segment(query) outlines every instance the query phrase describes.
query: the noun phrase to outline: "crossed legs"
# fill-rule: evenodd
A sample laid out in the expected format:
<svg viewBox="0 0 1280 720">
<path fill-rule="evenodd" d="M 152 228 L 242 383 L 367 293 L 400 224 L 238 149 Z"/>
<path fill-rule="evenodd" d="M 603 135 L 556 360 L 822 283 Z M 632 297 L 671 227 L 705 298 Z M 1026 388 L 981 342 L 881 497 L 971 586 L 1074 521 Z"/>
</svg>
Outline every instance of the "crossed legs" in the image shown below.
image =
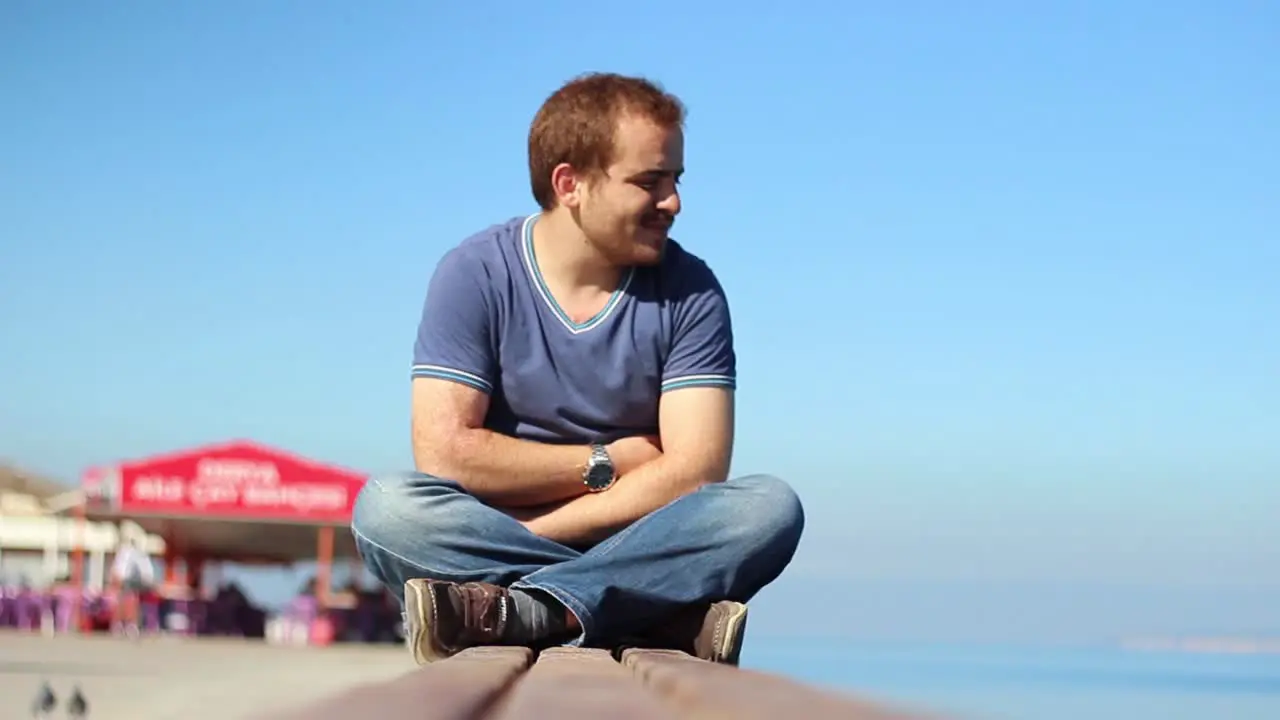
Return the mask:
<svg viewBox="0 0 1280 720">
<path fill-rule="evenodd" d="M 458 583 L 482 583 L 549 596 L 571 612 L 581 630 L 570 645 L 607 646 L 683 609 L 727 600 L 744 603 L 780 575 L 793 557 L 804 526 L 804 513 L 799 499 L 787 483 L 767 475 L 745 476 L 705 487 L 654 512 L 590 549 L 579 550 L 536 536 L 511 517 L 477 500 L 455 483 L 417 472 L 371 478 L 357 500 L 352 525 L 365 566 L 404 603 L 407 581 L 422 578 Z"/>
</svg>

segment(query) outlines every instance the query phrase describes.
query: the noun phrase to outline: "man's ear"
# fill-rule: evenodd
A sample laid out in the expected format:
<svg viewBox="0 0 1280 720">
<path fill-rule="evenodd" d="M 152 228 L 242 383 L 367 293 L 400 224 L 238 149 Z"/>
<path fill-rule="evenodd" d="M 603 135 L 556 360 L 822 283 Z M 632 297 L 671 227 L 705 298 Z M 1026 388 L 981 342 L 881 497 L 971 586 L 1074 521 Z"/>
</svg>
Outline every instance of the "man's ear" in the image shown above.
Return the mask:
<svg viewBox="0 0 1280 720">
<path fill-rule="evenodd" d="M 551 172 L 551 186 L 556 198 L 558 205 L 576 209 L 581 203 L 583 190 L 583 176 L 568 163 L 560 163 Z"/>
</svg>

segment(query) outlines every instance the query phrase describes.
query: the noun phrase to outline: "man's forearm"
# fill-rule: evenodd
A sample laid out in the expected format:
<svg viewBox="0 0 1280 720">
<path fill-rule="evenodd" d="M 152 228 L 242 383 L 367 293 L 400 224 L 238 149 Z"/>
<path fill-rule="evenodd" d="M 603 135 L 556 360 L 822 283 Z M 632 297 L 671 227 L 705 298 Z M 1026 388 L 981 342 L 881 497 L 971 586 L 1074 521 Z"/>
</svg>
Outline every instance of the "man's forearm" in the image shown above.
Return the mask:
<svg viewBox="0 0 1280 720">
<path fill-rule="evenodd" d="M 556 502 L 575 497 L 587 491 L 582 475 L 591 450 L 587 446 L 546 444 L 514 438 L 484 429 L 469 429 L 457 433 L 451 440 L 436 447 L 424 439 L 415 437 L 414 445 L 415 461 L 419 471 L 457 482 L 469 492 L 485 502 L 505 507 L 524 507 Z"/>
<path fill-rule="evenodd" d="M 707 484 L 726 480 L 727 471 L 700 469 L 681 462 L 680 458 L 664 455 L 619 478 L 612 487 L 602 493 L 586 494 L 560 503 L 540 513 L 526 514 L 523 519 L 527 527 L 538 535 L 566 544 L 578 545 L 599 542 L 645 516 Z"/>
</svg>

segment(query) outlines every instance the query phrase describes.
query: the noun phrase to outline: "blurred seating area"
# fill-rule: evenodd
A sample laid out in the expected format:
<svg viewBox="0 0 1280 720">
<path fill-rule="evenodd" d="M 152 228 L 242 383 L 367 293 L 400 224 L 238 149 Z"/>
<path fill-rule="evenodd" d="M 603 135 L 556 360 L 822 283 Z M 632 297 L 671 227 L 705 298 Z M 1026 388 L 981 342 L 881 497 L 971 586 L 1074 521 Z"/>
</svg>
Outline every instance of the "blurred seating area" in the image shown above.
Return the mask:
<svg viewBox="0 0 1280 720">
<path fill-rule="evenodd" d="M 311 579 L 298 595 L 273 612 L 254 604 L 236 582 L 224 582 L 210 593 L 196 593 L 185 587 L 166 586 L 140 593 L 137 631 L 143 635 L 160 635 L 259 638 L 276 644 L 325 645 L 335 642 L 401 642 L 400 613 L 393 597 L 381 590 L 368 591 L 353 585 L 332 595 L 328 603 L 322 606 L 313 591 L 314 583 Z M 63 579 L 46 588 L 35 588 L 23 580 L 0 583 L 0 629 L 57 634 L 72 633 L 125 633 L 120 620 L 121 592 L 113 587 L 100 591 L 78 589 Z"/>
<path fill-rule="evenodd" d="M 266 639 L 274 644 L 323 645 L 336 642 L 383 643 L 398 643 L 403 641 L 402 620 L 397 601 L 383 589 L 368 590 L 351 583 L 346 588 L 330 594 L 327 602 L 322 604 L 316 596 L 313 579 L 308 581 L 296 596 L 267 620 Z"/>
<path fill-rule="evenodd" d="M 228 541 L 239 539 L 238 549 L 252 551 L 262 547 L 289 546 L 293 557 L 265 564 L 249 559 L 249 565 L 260 568 L 276 565 L 284 575 L 305 557 L 316 541 L 305 536 L 323 531 L 301 525 L 301 534 L 289 534 L 290 525 L 234 523 L 234 533 L 218 527 L 219 519 L 188 523 L 179 553 L 162 536 L 127 518 L 90 520 L 63 513 L 83 503 L 80 491 L 0 462 L 0 629 L 49 634 L 88 633 L 259 638 L 275 644 L 324 645 L 336 642 L 400 642 L 403 637 L 398 603 L 385 590 L 365 590 L 354 578 L 341 588 L 317 594 L 318 578 L 307 579 L 293 597 L 275 607 L 263 607 L 234 579 L 222 577 L 222 570 L 237 564 L 237 554 L 227 550 Z M 320 577 L 330 586 L 334 537 L 330 532 Z M 351 578 L 358 576 L 359 562 L 352 562 Z M 304 539 L 295 548 L 287 543 L 296 536 Z M 221 561 L 206 556 L 222 550 Z M 125 584 L 135 591 L 121 592 Z M 245 536 L 253 539 L 245 548 Z"/>
</svg>

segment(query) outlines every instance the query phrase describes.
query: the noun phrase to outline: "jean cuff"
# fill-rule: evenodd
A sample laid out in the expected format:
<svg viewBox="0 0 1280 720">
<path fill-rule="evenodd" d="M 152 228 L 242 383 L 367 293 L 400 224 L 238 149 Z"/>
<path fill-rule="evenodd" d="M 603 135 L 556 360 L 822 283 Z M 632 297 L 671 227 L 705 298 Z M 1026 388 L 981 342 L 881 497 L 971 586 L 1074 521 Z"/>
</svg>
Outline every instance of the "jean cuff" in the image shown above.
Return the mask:
<svg viewBox="0 0 1280 720">
<path fill-rule="evenodd" d="M 536 582 L 532 582 L 522 579 L 512 584 L 509 589 L 526 590 L 534 590 L 546 593 L 553 597 L 572 613 L 577 618 L 581 631 L 574 639 L 566 644 L 572 647 L 581 647 L 588 638 L 592 637 L 594 626 L 594 621 L 586 607 L 575 598 L 559 588 Z"/>
</svg>

